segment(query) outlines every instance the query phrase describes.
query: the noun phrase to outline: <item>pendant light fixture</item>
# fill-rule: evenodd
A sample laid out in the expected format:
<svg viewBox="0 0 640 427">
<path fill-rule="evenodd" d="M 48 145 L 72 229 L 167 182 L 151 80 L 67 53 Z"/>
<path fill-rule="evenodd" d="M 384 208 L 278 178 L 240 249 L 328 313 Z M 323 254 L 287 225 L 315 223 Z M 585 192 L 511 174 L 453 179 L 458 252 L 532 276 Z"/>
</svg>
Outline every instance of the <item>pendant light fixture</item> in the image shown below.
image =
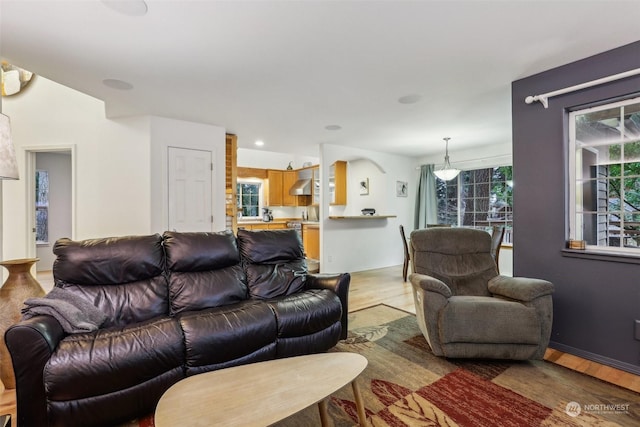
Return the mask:
<svg viewBox="0 0 640 427">
<path fill-rule="evenodd" d="M 442 180 L 447 181 L 451 180 L 457 177 L 460 172 L 460 170 L 452 167 L 450 163 L 448 152 L 448 143 L 450 139 L 448 136 L 444 138 L 446 144 L 446 148 L 445 161 L 443 166 L 440 170 L 434 171 L 434 175 L 438 178 Z"/>
</svg>

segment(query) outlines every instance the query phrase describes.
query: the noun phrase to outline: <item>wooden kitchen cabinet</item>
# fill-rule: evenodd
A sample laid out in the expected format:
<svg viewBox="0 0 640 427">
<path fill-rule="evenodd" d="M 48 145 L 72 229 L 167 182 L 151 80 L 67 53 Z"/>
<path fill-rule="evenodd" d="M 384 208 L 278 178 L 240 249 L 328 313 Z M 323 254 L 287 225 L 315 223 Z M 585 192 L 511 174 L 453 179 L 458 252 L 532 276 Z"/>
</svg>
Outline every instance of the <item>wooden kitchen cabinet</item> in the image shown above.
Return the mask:
<svg viewBox="0 0 640 427">
<path fill-rule="evenodd" d="M 293 170 L 283 170 L 282 189 L 282 206 L 299 206 L 298 201 L 298 196 L 292 195 L 289 194 L 289 191 L 294 184 L 297 180 L 297 171 Z"/>
<path fill-rule="evenodd" d="M 347 161 L 336 161 L 330 168 L 329 178 L 330 198 L 330 205 L 347 205 Z"/>
<path fill-rule="evenodd" d="M 284 173 L 280 170 L 267 170 L 266 195 L 266 200 L 265 206 L 283 206 L 283 177 Z"/>
<path fill-rule="evenodd" d="M 304 250 L 307 257 L 312 259 L 319 260 L 320 258 L 319 226 L 314 224 L 312 225 L 306 224 L 302 224 L 302 237 Z"/>
<path fill-rule="evenodd" d="M 282 222 L 274 222 L 252 223 L 244 223 L 239 223 L 239 228 L 250 230 L 269 230 L 286 229 L 286 223 Z"/>
</svg>

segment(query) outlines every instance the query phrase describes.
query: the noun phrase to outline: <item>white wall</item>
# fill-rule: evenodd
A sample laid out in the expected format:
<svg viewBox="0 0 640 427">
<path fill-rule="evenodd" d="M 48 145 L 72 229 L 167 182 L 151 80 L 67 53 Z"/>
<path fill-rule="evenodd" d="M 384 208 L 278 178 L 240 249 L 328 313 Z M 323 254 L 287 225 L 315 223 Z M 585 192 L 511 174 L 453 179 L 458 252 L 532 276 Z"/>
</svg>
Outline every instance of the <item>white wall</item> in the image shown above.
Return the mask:
<svg viewBox="0 0 640 427">
<path fill-rule="evenodd" d="M 5 181 L 3 196 L 3 246 L 5 259 L 33 256 L 27 219 L 31 208 L 27 203 L 27 186 L 24 177 L 26 165 L 25 151 L 30 149 L 43 150 L 55 146 L 76 146 L 76 157 L 73 161 L 76 169 L 75 195 L 77 203 L 74 207 L 77 216 L 72 237 L 79 239 L 102 236 L 148 233 L 150 229 L 149 212 L 149 194 L 150 180 L 149 154 L 148 121 L 140 118 L 132 118 L 120 120 L 107 120 L 104 116 L 104 105 L 101 101 L 63 86 L 39 76 L 23 94 L 3 99 L 3 112 L 12 119 L 12 135 L 16 150 L 21 177 L 19 181 Z"/>
<path fill-rule="evenodd" d="M 212 231 L 220 231 L 225 229 L 225 148 L 225 129 L 217 126 L 157 117 L 150 117 L 150 148 L 151 182 L 150 188 L 151 200 L 151 231 L 161 233 L 167 229 L 168 225 L 168 161 L 167 157 L 168 147 L 173 147 L 211 151 L 213 164 L 212 201 L 212 208 L 213 220 Z"/>
<path fill-rule="evenodd" d="M 11 118 L 13 139 L 16 149 L 21 176 L 19 181 L 3 181 L 3 259 L 33 257 L 30 230 L 28 226 L 30 207 L 27 202 L 27 186 L 24 177 L 27 151 L 44 151 L 51 147 L 75 146 L 75 156 L 72 160 L 76 172 L 73 191 L 75 195 L 75 222 L 71 238 L 78 239 L 155 233 L 166 229 L 166 146 L 212 149 L 215 158 L 214 209 L 214 228 L 224 230 L 224 161 L 225 133 L 223 128 L 156 117 L 142 116 L 106 119 L 103 102 L 39 76 L 23 94 L 3 99 L 3 113 Z"/>
<path fill-rule="evenodd" d="M 36 265 L 37 271 L 51 271 L 55 257 L 52 251 L 53 245 L 59 238 L 72 236 L 72 214 L 71 210 L 72 202 L 71 157 L 70 153 L 36 153 L 36 169 L 47 171 L 49 176 L 48 236 L 48 243 L 38 245 L 36 255 L 40 260 Z"/>
<path fill-rule="evenodd" d="M 416 169 L 418 164 L 412 158 L 384 153 L 327 144 L 322 144 L 320 148 L 321 198 L 320 216 L 321 226 L 321 256 L 320 265 L 321 271 L 327 273 L 360 271 L 402 264 L 404 256 L 399 229 L 401 223 L 409 234 L 413 227 L 416 185 L 419 175 Z M 348 190 L 347 207 L 330 207 L 328 198 L 323 196 L 329 194 L 328 180 L 330 164 L 338 160 L 347 160 Z M 331 215 L 360 215 L 360 210 L 364 207 L 373 207 L 381 215 L 395 215 L 395 218 L 362 220 L 334 220 L 327 218 Z M 396 197 L 396 181 L 404 181 L 409 183 L 408 197 Z M 358 188 L 358 180 L 365 177 L 369 179 L 370 188 L 368 196 L 360 196 Z"/>
</svg>

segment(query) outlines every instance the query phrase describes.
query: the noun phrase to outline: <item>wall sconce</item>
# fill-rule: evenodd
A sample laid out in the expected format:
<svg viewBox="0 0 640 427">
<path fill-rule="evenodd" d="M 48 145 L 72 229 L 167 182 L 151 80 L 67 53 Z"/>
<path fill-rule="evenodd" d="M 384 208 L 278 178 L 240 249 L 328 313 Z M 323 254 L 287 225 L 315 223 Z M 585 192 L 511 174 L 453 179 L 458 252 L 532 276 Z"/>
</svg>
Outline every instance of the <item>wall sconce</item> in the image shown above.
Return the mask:
<svg viewBox="0 0 640 427">
<path fill-rule="evenodd" d="M 447 181 L 451 180 L 457 177 L 461 170 L 453 168 L 450 164 L 448 152 L 448 141 L 450 140 L 449 136 L 442 139 L 444 139 L 446 143 L 446 147 L 445 162 L 441 169 L 433 172 L 436 177 L 442 180 Z"/>
</svg>

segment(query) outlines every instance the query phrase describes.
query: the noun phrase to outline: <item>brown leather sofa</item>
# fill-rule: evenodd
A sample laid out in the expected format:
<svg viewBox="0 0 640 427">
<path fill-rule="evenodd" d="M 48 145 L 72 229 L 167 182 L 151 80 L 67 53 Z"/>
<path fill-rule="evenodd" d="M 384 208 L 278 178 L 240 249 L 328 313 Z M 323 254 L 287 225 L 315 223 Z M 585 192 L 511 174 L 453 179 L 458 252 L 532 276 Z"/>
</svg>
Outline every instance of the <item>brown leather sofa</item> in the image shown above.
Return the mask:
<svg viewBox="0 0 640 427">
<path fill-rule="evenodd" d="M 347 335 L 347 297 L 350 274 L 322 275 L 307 274 L 301 241 L 295 230 L 253 231 L 239 230 L 237 238 L 231 232 L 211 233 L 189 233 L 167 232 L 162 235 L 136 236 L 76 241 L 62 239 L 55 243 L 54 284 L 85 298 L 107 315 L 107 319 L 96 332 L 67 334 L 53 316 L 36 316 L 8 328 L 5 337 L 16 375 L 18 426 L 101 426 L 116 425 L 152 412 L 161 396 L 171 385 L 188 376 L 225 367 L 278 358 L 326 351 Z"/>
</svg>

